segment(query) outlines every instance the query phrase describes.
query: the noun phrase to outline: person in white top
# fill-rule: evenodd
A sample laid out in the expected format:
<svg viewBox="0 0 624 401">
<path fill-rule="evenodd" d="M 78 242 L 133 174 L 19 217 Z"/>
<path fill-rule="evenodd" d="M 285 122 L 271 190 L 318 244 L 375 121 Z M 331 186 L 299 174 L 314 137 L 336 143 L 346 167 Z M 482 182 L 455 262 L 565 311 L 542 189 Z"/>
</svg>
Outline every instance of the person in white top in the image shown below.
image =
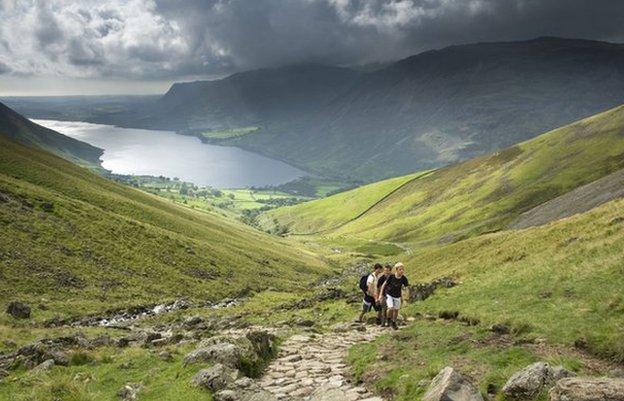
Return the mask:
<svg viewBox="0 0 624 401">
<path fill-rule="evenodd" d="M 377 312 L 381 306 L 377 303 L 378 293 L 378 287 L 377 285 L 379 277 L 381 277 L 383 268 L 381 264 L 375 264 L 373 272 L 360 278 L 360 289 L 363 291 L 364 295 L 361 314 L 358 319 L 358 322 L 363 322 L 364 315 L 369 312 L 374 308 Z"/>
</svg>

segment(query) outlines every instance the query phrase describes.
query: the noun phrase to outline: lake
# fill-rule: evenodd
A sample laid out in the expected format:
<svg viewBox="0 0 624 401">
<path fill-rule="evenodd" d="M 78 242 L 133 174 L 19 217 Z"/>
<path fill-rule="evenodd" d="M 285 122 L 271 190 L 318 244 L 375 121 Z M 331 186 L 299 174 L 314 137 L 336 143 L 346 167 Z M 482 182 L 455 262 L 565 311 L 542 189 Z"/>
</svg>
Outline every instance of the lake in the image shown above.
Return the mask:
<svg viewBox="0 0 624 401">
<path fill-rule="evenodd" d="M 116 174 L 143 175 L 174 177 L 203 186 L 209 186 L 217 188 L 240 188 L 254 186 L 258 187 L 283 184 L 303 176 L 307 173 L 283 162 L 234 147 L 212 145 L 203 143 L 197 137 L 180 135 L 170 131 L 163 131 L 123 128 L 107 125 L 79 122 L 48 120 L 32 120 L 36 123 L 71 137 L 103 149 L 102 166 Z"/>
</svg>

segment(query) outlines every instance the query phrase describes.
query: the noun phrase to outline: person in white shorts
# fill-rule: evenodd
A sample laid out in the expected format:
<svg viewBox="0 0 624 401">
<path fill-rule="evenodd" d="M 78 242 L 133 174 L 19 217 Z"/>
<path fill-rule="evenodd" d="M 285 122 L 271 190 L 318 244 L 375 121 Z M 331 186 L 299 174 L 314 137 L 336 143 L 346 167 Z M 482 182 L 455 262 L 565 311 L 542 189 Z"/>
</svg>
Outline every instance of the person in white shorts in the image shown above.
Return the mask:
<svg viewBox="0 0 624 401">
<path fill-rule="evenodd" d="M 403 287 L 408 287 L 409 283 L 407 277 L 404 275 L 405 269 L 403 264 L 399 262 L 395 266 L 395 273 L 386 279 L 379 293 L 378 302 L 381 302 L 382 297 L 385 297 L 387 308 L 387 317 L 393 329 L 398 329 L 397 322 L 398 315 L 401 305 L 402 291 Z"/>
</svg>

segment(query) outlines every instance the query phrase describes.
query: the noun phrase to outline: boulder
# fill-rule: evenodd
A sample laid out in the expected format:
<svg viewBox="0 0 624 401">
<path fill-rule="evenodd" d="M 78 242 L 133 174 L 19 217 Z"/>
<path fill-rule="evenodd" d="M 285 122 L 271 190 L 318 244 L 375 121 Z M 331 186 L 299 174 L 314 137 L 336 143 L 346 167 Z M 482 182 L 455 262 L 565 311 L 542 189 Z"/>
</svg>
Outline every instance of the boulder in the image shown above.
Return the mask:
<svg viewBox="0 0 624 401">
<path fill-rule="evenodd" d="M 200 343 L 199 348 L 188 355 L 185 359 L 185 363 L 193 363 L 193 360 L 216 361 L 229 366 L 235 367 L 243 371 L 246 375 L 255 377 L 264 363 L 274 356 L 277 351 L 276 348 L 275 337 L 271 334 L 265 331 L 255 331 L 247 333 L 245 336 L 217 336 L 204 340 Z"/>
<path fill-rule="evenodd" d="M 477 388 L 464 376 L 451 367 L 445 367 L 433 380 L 422 399 L 424 401 L 485 401 Z"/>
<path fill-rule="evenodd" d="M 200 387 L 206 388 L 214 392 L 224 389 L 234 382 L 238 376 L 238 370 L 220 364 L 216 364 L 210 368 L 200 370 L 192 379 L 192 383 Z"/>
<path fill-rule="evenodd" d="M 50 370 L 55 364 L 55 362 L 53 359 L 49 359 L 34 367 L 30 372 L 36 374 Z"/>
<path fill-rule="evenodd" d="M 500 335 L 505 335 L 510 333 L 511 331 L 511 329 L 507 326 L 503 324 L 495 324 L 490 327 L 490 331 Z"/>
<path fill-rule="evenodd" d="M 559 380 L 549 393 L 551 401 L 624 401 L 624 379 L 616 378 L 584 378 L 576 377 L 574 378 L 566 378 Z"/>
<path fill-rule="evenodd" d="M 26 319 L 30 318 L 31 312 L 31 308 L 27 305 L 21 302 L 15 301 L 9 303 L 7 308 L 6 313 L 17 319 Z"/>
<path fill-rule="evenodd" d="M 521 400 L 529 400 L 538 396 L 542 391 L 547 389 L 553 385 L 558 380 L 564 378 L 573 376 L 573 373 L 560 366 L 552 367 L 548 364 L 544 362 L 536 362 L 513 374 L 507 381 L 502 390 L 506 397 L 510 399 Z"/>
<path fill-rule="evenodd" d="M 185 356 L 184 361 L 184 365 L 202 362 L 216 362 L 231 367 L 238 367 L 240 363 L 241 351 L 236 345 L 228 343 L 219 343 L 205 347 L 196 349 Z"/>
<path fill-rule="evenodd" d="M 134 401 L 138 399 L 138 395 L 141 390 L 144 386 L 142 384 L 134 383 L 127 383 L 118 390 L 117 395 L 121 400 L 126 401 Z"/>
</svg>

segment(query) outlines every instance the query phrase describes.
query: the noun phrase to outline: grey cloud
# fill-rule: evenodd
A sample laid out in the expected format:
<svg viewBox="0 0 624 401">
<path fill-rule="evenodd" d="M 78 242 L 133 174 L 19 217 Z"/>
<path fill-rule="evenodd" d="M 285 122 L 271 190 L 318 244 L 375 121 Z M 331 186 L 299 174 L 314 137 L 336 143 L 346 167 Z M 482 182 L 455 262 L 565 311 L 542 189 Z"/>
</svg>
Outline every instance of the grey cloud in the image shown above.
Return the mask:
<svg viewBox="0 0 624 401">
<path fill-rule="evenodd" d="M 35 31 L 35 36 L 38 42 L 39 48 L 44 49 L 49 45 L 60 42 L 64 39 L 64 35 L 59 25 L 55 16 L 47 6 L 45 2 L 37 2 L 37 23 L 38 25 Z"/>
<path fill-rule="evenodd" d="M 11 68 L 7 65 L 1 61 L 0 62 L 0 75 L 6 74 L 10 72 L 11 72 Z"/>
<path fill-rule="evenodd" d="M 12 70 L 22 73 L 59 75 L 84 78 L 181 79 L 186 76 L 211 76 L 249 69 L 307 62 L 348 65 L 395 60 L 426 50 L 454 44 L 481 41 L 522 40 L 546 35 L 624 41 L 624 1 L 618 0 L 430 0 L 82 0 L 19 1 L 0 0 L 0 11 L 7 16 L 0 27 L 0 43 L 5 42 L 10 46 L 0 46 L 0 56 Z"/>
</svg>

